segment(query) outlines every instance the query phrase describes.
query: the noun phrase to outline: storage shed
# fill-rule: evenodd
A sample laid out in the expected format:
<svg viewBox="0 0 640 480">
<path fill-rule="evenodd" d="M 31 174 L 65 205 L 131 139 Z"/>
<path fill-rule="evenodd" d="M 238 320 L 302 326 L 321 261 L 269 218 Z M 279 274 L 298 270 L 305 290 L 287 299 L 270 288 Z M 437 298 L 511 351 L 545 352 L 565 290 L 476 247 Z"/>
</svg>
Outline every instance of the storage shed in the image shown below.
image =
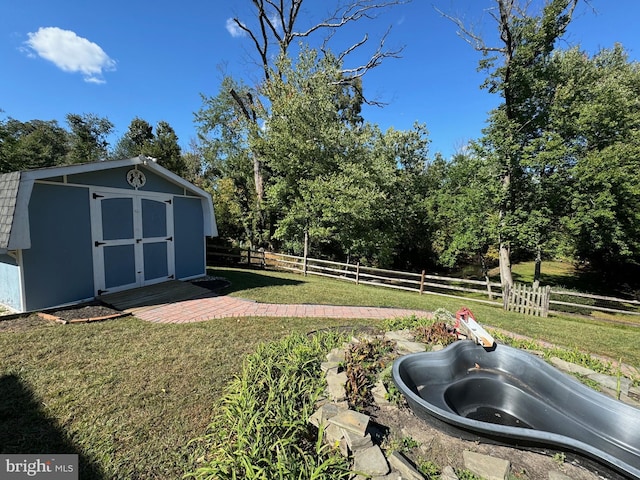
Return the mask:
<svg viewBox="0 0 640 480">
<path fill-rule="evenodd" d="M 89 300 L 100 295 L 175 279 L 191 279 L 206 275 L 206 236 L 218 236 L 211 197 L 208 193 L 144 156 L 129 159 L 99 162 L 0 174 L 0 303 L 18 312 L 32 311 Z"/>
</svg>

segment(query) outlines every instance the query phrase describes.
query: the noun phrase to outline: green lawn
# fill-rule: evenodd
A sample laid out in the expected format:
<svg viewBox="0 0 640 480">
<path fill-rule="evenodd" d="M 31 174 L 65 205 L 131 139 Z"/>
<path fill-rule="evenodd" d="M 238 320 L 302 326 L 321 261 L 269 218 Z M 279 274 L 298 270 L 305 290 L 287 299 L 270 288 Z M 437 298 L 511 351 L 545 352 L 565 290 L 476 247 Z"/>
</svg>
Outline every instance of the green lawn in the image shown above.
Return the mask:
<svg viewBox="0 0 640 480">
<path fill-rule="evenodd" d="M 187 441 L 203 434 L 226 382 L 237 372 L 245 355 L 254 351 L 259 343 L 279 339 L 292 332 L 305 332 L 335 326 L 365 324 L 341 319 L 253 318 L 234 318 L 183 325 L 162 325 L 143 322 L 131 317 L 97 323 L 64 325 L 45 324 L 20 332 L 0 333 L 0 453 L 80 453 L 84 479 L 130 478 L 134 479 L 177 478 L 188 468 Z M 466 302 L 452 299 L 360 285 L 318 277 L 268 272 L 214 268 L 213 274 L 226 277 L 234 283 L 228 294 L 262 301 L 407 307 L 431 310 L 442 307 L 454 312 Z M 468 303 L 479 322 L 562 345 L 619 358 L 636 366 L 640 366 L 640 329 L 566 317 L 542 319 L 507 313 L 498 308 Z"/>
</svg>

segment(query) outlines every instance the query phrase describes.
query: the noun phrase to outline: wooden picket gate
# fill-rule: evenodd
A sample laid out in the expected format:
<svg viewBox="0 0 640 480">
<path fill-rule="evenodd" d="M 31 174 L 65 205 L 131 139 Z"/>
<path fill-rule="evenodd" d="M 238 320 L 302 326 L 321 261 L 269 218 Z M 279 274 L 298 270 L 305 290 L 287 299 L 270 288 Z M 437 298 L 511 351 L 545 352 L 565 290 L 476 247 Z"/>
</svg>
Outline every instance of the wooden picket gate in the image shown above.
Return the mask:
<svg viewBox="0 0 640 480">
<path fill-rule="evenodd" d="M 514 286 L 505 285 L 503 292 L 503 298 L 504 310 L 542 317 L 548 317 L 551 290 L 551 286 L 540 287 L 536 288 L 523 284 L 514 283 Z"/>
</svg>

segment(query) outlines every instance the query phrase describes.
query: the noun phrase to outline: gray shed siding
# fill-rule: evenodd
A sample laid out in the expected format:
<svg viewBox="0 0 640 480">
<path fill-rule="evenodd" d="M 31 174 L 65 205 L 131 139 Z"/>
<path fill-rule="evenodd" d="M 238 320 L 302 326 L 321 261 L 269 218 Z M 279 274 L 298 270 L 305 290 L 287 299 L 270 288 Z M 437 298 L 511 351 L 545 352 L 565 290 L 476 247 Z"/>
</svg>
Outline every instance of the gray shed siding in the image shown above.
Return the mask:
<svg viewBox="0 0 640 480">
<path fill-rule="evenodd" d="M 174 197 L 174 224 L 175 246 L 175 266 L 176 278 L 182 279 L 206 274 L 205 247 L 205 238 L 203 232 L 203 213 L 201 201 L 197 198 Z"/>
<path fill-rule="evenodd" d="M 1 303 L 19 311 L 22 309 L 21 300 L 21 292 L 19 268 L 16 261 L 10 256 L 5 254 L 0 254 L 0 303 Z"/>
<path fill-rule="evenodd" d="M 23 263 L 26 298 L 25 310 L 35 310 L 94 297 L 91 232 L 88 188 L 35 183 L 29 206 L 29 223 L 31 231 L 32 247 L 23 251 Z"/>
</svg>

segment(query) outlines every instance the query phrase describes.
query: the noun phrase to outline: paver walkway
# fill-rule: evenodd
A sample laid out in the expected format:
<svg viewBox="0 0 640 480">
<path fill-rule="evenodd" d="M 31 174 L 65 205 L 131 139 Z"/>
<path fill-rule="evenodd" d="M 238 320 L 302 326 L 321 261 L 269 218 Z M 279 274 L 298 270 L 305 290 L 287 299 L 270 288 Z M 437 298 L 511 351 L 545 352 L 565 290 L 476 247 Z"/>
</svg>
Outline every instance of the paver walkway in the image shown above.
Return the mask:
<svg viewBox="0 0 640 480">
<path fill-rule="evenodd" d="M 424 317 L 431 314 L 426 311 L 394 308 L 320 305 L 302 304 L 297 305 L 260 303 L 250 300 L 233 297 L 210 294 L 208 295 L 164 305 L 156 306 L 132 312 L 137 318 L 156 323 L 191 323 L 214 319 L 233 317 L 308 317 L 381 319 L 403 317 L 413 315 Z"/>
</svg>

